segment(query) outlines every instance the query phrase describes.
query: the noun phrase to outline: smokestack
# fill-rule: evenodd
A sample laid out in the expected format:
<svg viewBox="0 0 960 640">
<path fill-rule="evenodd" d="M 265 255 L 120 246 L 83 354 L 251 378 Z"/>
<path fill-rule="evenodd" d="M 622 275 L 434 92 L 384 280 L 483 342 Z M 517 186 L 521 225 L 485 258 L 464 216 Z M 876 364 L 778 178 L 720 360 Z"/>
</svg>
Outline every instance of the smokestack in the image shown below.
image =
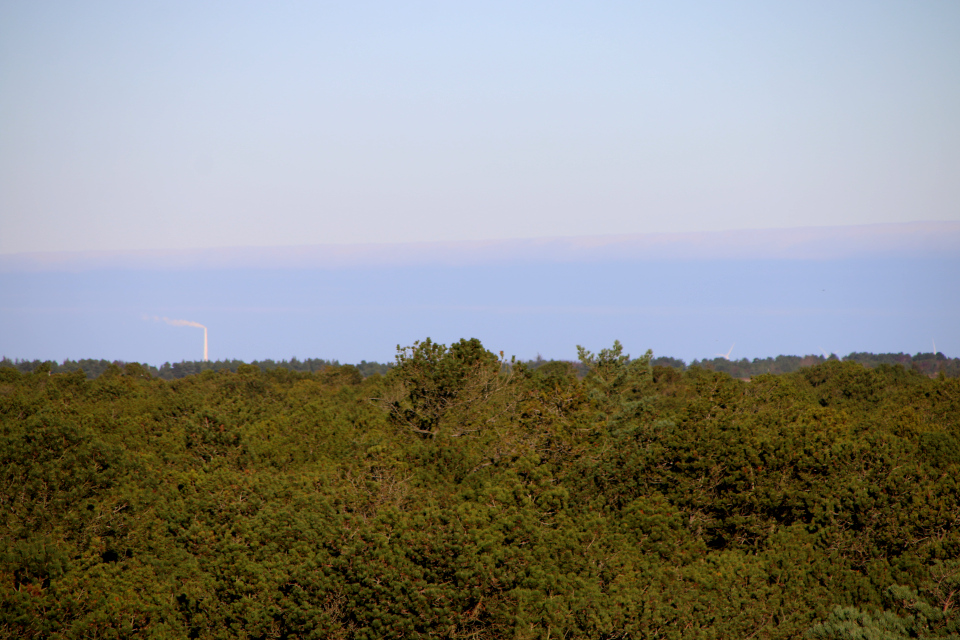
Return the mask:
<svg viewBox="0 0 960 640">
<path fill-rule="evenodd" d="M 208 362 L 208 331 L 207 327 L 199 323 L 193 321 L 173 319 L 162 317 L 153 316 L 154 321 L 161 321 L 173 326 L 187 326 L 201 328 L 204 330 L 204 338 L 203 361 Z M 146 315 L 143 319 L 147 319 Z"/>
</svg>

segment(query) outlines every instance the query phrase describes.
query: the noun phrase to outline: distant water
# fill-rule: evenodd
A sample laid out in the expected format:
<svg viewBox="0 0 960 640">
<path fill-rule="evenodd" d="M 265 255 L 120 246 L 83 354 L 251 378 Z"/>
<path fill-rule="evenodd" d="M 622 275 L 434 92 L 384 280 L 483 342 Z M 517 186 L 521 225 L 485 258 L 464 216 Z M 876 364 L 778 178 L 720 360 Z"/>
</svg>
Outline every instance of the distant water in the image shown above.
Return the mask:
<svg viewBox="0 0 960 640">
<path fill-rule="evenodd" d="M 960 256 L 941 255 L 928 258 L 887 256 L 840 259 L 647 259 L 459 266 L 428 265 L 334 268 L 126 269 L 0 273 L 0 355 L 27 359 L 102 358 L 154 363 L 202 357 L 202 329 L 169 326 L 144 317 L 161 316 L 197 321 L 210 328 L 210 358 L 266 359 L 318 357 L 350 362 L 391 360 L 396 348 L 427 336 L 446 343 L 463 337 L 479 337 L 488 348 L 521 357 L 574 358 L 577 343 L 596 351 L 619 339 L 633 355 L 652 347 L 655 353 L 690 360 L 727 352 L 734 342 L 733 358 L 783 354 L 932 351 L 932 339 L 941 352 L 960 355 Z"/>
</svg>

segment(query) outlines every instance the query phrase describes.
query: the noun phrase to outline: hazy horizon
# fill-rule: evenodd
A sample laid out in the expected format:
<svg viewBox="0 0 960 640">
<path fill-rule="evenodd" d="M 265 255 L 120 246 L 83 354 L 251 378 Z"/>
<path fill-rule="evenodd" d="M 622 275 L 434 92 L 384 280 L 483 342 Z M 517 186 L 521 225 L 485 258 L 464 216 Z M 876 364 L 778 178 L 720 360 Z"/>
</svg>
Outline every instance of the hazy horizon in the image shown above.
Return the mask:
<svg viewBox="0 0 960 640">
<path fill-rule="evenodd" d="M 735 344 L 731 358 L 854 352 L 929 352 L 935 339 L 939 352 L 960 354 L 960 224 L 942 223 L 777 231 L 598 237 L 469 243 L 406 244 L 350 247 L 329 256 L 323 247 L 301 251 L 158 252 L 145 256 L 132 252 L 44 257 L 40 262 L 0 260 L 0 283 L 5 294 L 0 310 L 0 355 L 28 359 L 100 358 L 155 363 L 200 359 L 202 331 L 154 322 L 163 317 L 200 323 L 210 329 L 210 359 L 252 360 L 314 357 L 348 362 L 392 360 L 396 349 L 427 337 L 446 343 L 477 336 L 490 349 L 523 358 L 575 359 L 577 343 L 596 351 L 619 339 L 634 356 L 647 350 L 689 361 L 725 353 Z"/>
</svg>

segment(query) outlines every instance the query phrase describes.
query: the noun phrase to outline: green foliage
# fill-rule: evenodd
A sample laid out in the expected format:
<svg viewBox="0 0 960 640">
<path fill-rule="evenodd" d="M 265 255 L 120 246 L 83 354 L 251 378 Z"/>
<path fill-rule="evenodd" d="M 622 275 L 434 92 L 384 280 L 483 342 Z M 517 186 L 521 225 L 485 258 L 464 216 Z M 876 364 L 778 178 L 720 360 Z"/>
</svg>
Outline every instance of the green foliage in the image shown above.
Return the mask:
<svg viewBox="0 0 960 640">
<path fill-rule="evenodd" d="M 395 386 L 384 403 L 393 422 L 425 438 L 447 435 L 459 436 L 482 431 L 484 417 L 481 405 L 489 405 L 505 387 L 508 380 L 500 375 L 503 364 L 494 354 L 486 350 L 477 339 L 463 339 L 448 348 L 427 338 L 424 342 L 416 342 L 413 347 L 402 349 L 398 347 L 397 363 L 391 377 Z"/>
<path fill-rule="evenodd" d="M 922 638 L 930 640 L 960 640 L 960 623 L 955 615 L 951 616 L 949 601 L 943 609 L 933 606 L 911 588 L 896 584 L 887 590 L 887 603 L 897 610 L 864 611 L 858 608 L 837 606 L 825 621 L 812 627 L 806 635 L 810 638 L 829 640 L 906 640 L 910 638 Z M 952 586 L 956 590 L 956 581 Z"/>
<path fill-rule="evenodd" d="M 615 341 L 612 349 L 604 349 L 595 355 L 580 346 L 577 347 L 579 360 L 589 371 L 584 382 L 588 395 L 602 414 L 608 416 L 609 428 L 619 433 L 632 430 L 641 422 L 648 400 L 644 394 L 652 375 L 650 363 L 652 352 L 648 350 L 644 356 L 638 359 L 631 359 L 628 354 L 623 354 L 623 349 L 619 341 Z"/>
<path fill-rule="evenodd" d="M 748 638 L 957 638 L 960 633 L 960 381 L 881 362 L 872 368 L 837 359 L 783 375 L 764 374 L 747 382 L 707 368 L 655 365 L 650 353 L 632 360 L 618 343 L 595 354 L 580 349 L 581 362 L 508 363 L 472 339 L 445 346 L 426 340 L 402 350 L 386 375 L 366 376 L 363 368 L 326 363 L 312 370 L 237 364 L 234 369 L 208 367 L 182 379 L 166 380 L 138 364 L 106 366 L 95 380 L 82 371 L 0 368 L 0 638 Z"/>
</svg>

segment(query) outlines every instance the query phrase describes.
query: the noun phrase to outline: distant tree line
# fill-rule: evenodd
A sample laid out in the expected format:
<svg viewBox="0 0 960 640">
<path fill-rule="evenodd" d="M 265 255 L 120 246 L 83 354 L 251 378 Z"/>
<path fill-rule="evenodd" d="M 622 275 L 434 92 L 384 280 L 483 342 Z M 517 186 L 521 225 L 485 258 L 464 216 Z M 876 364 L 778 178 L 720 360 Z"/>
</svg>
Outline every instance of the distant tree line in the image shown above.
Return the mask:
<svg viewBox="0 0 960 640">
<path fill-rule="evenodd" d="M 857 363 L 869 368 L 885 365 L 900 365 L 907 369 L 919 372 L 932 377 L 942 373 L 945 377 L 960 377 L 960 358 L 950 358 L 941 353 L 918 353 L 914 355 L 898 353 L 875 354 L 863 352 L 854 352 L 842 358 L 832 355 L 826 357 L 818 355 L 795 356 L 791 355 L 781 355 L 775 357 L 733 360 L 717 357 L 713 359 L 693 360 L 689 365 L 680 359 L 664 356 L 651 358 L 651 366 L 669 367 L 683 371 L 690 367 L 695 367 L 728 374 L 735 378 L 746 379 L 765 374 L 786 374 L 834 360 Z M 539 357 L 524 363 L 529 370 L 536 370 L 543 366 L 550 365 L 556 361 L 545 360 Z M 587 374 L 587 369 L 581 362 L 566 362 L 580 378 Z"/>
<path fill-rule="evenodd" d="M 100 359 L 65 360 L 61 363 L 51 361 L 11 359 L 4 357 L 0 361 L 0 367 L 11 367 L 23 373 L 32 373 L 41 369 L 52 374 L 63 373 L 71 373 L 82 370 L 88 379 L 95 379 L 109 370 L 112 365 L 123 369 L 129 364 L 137 364 L 143 371 L 151 376 L 167 380 L 175 380 L 207 371 L 236 373 L 240 367 L 249 364 L 265 371 L 284 369 L 297 372 L 314 373 L 332 367 L 341 367 L 339 361 L 314 358 L 300 360 L 295 357 L 288 360 L 275 361 L 271 359 L 253 361 L 249 363 L 239 360 L 197 361 L 184 361 L 177 363 L 164 363 L 160 368 L 144 363 L 130 363 Z M 393 365 L 364 361 L 353 366 L 365 377 L 376 374 L 386 374 Z"/>
<path fill-rule="evenodd" d="M 960 358 L 950 358 L 941 353 L 918 353 L 914 355 L 899 353 L 874 354 L 865 352 L 854 352 L 844 357 L 813 355 L 800 356 L 780 355 L 775 357 L 733 360 L 717 357 L 713 359 L 694 360 L 688 365 L 684 360 L 665 356 L 651 358 L 651 365 L 685 370 L 690 366 L 729 374 L 734 378 L 748 379 L 758 375 L 791 373 L 832 360 L 858 363 L 869 368 L 885 365 L 900 365 L 928 376 L 960 377 Z M 298 372 L 315 373 L 330 367 L 341 367 L 340 361 L 315 358 L 299 359 L 295 357 L 288 360 L 255 360 L 249 363 L 239 360 L 165 362 L 160 368 L 144 363 L 136 363 L 149 375 L 167 380 L 179 379 L 207 371 L 236 373 L 241 365 L 249 364 L 266 371 L 281 369 Z M 127 362 L 91 359 L 52 361 L 10 359 L 3 357 L 0 361 L 0 367 L 12 367 L 23 373 L 31 373 L 45 366 L 50 373 L 71 373 L 81 369 L 90 380 L 99 377 L 113 364 L 123 369 Z M 587 374 L 588 368 L 581 362 L 543 359 L 539 354 L 536 359 L 522 362 L 526 368 L 533 371 L 545 366 L 555 369 L 568 369 L 580 378 Z M 352 366 L 365 378 L 375 374 L 384 375 L 395 365 L 391 363 L 368 362 L 364 360 Z"/>
<path fill-rule="evenodd" d="M 695 360 L 688 366 L 698 366 L 705 369 L 726 373 L 737 378 L 750 378 L 764 374 L 778 374 L 791 373 L 807 367 L 815 366 L 831 360 L 840 360 L 844 362 L 855 362 L 869 368 L 873 368 L 884 365 L 900 365 L 906 368 L 932 377 L 942 374 L 947 377 L 960 377 L 960 358 L 949 358 L 941 353 L 918 353 L 914 355 L 898 353 L 875 354 L 863 352 L 854 352 L 842 358 L 835 355 L 827 357 L 817 355 L 797 356 L 788 356 L 782 355 L 775 358 L 730 360 L 720 357 L 709 360 Z M 662 362 L 668 366 L 678 366 L 673 359 L 658 359 L 657 363 L 661 364 L 660 360 L 672 360 L 672 363 Z"/>
</svg>

